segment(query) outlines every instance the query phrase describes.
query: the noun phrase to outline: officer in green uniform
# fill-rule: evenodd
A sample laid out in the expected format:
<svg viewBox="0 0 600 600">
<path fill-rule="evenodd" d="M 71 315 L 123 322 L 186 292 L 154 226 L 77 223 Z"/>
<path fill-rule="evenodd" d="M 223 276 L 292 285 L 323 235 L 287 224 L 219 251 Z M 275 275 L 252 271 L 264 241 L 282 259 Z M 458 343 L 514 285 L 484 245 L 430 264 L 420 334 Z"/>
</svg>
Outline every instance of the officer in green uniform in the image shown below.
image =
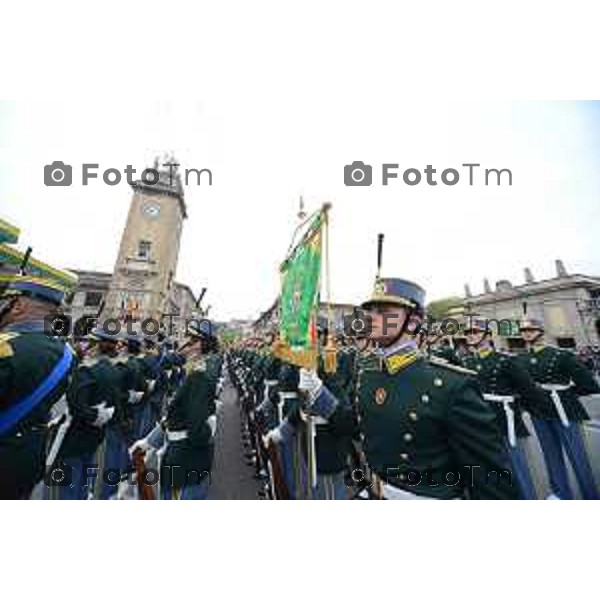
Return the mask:
<svg viewBox="0 0 600 600">
<path fill-rule="evenodd" d="M 206 499 L 209 489 L 214 450 L 214 437 L 216 429 L 215 383 L 207 373 L 207 357 L 218 350 L 218 342 L 214 325 L 206 321 L 188 323 L 187 330 L 188 341 L 180 351 L 186 360 L 185 367 L 186 375 L 183 383 L 167 407 L 165 419 L 145 438 L 137 441 L 130 448 L 130 455 L 138 449 L 145 452 L 165 446 L 160 468 L 161 498 L 166 499 L 197 500 Z"/>
<path fill-rule="evenodd" d="M 53 315 L 57 313 L 66 289 L 47 279 L 16 275 L 4 276 L 3 292 L 0 298 L 0 499 L 28 499 L 36 483 L 43 478 L 46 459 L 49 414 L 52 407 L 61 399 L 67 388 L 70 374 L 76 363 L 74 354 L 63 338 L 50 336 L 47 330 Z"/>
<path fill-rule="evenodd" d="M 372 483 L 377 497 L 404 499 L 430 498 L 434 499 L 481 498 L 498 499 L 517 498 L 517 487 L 513 484 L 506 453 L 493 411 L 485 403 L 475 380 L 465 369 L 427 359 L 419 352 L 414 337 L 423 318 L 425 292 L 420 286 L 406 280 L 394 278 L 377 278 L 372 298 L 363 305 L 371 320 L 370 333 L 371 349 L 359 357 L 355 391 L 365 456 L 373 476 Z M 309 394 L 311 411 L 327 419 L 334 417 L 340 403 L 313 371 L 301 370 L 299 388 Z"/>
<path fill-rule="evenodd" d="M 513 470 L 521 491 L 522 497 L 526 499 L 536 499 L 536 493 L 522 446 L 522 440 L 530 435 L 521 415 L 524 408 L 529 411 L 540 402 L 539 391 L 529 374 L 517 361 L 515 356 L 495 349 L 492 339 L 492 332 L 486 319 L 481 317 L 470 316 L 465 327 L 465 333 L 470 352 L 463 360 L 464 366 L 477 373 L 479 383 L 485 398 L 494 410 L 500 428 L 506 435 L 507 448 L 510 456 Z"/>
<path fill-rule="evenodd" d="M 580 425 L 584 420 L 589 420 L 589 415 L 579 400 L 579 396 L 598 393 L 599 388 L 591 372 L 577 360 L 572 352 L 547 345 L 544 341 L 544 326 L 542 320 L 527 318 L 520 323 L 520 331 L 527 345 L 528 352 L 519 356 L 520 362 L 542 389 L 543 401 L 537 404 L 530 411 L 535 429 L 542 448 L 553 494 L 562 499 L 573 499 L 573 494 L 569 482 L 564 454 L 568 456 L 584 499 L 599 499 L 598 490 L 583 441 Z"/>
</svg>

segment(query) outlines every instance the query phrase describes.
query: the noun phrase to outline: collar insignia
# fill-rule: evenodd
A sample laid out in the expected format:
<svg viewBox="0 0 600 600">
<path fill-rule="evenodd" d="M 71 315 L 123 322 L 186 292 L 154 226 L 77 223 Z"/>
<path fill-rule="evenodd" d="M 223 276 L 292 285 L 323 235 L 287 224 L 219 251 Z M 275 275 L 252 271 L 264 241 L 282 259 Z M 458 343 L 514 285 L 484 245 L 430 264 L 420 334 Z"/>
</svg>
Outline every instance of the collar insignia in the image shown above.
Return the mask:
<svg viewBox="0 0 600 600">
<path fill-rule="evenodd" d="M 387 394 L 386 390 L 383 388 L 377 388 L 375 391 L 375 402 L 378 406 L 382 406 L 385 403 Z"/>
</svg>

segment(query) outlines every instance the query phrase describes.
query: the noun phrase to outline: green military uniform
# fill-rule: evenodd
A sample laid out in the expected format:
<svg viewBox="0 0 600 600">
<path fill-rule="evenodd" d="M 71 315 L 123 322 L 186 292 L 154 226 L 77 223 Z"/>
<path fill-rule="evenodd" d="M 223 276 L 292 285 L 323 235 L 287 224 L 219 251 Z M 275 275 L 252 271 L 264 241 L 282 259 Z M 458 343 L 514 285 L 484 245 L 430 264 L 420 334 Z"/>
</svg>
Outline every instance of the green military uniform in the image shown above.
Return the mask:
<svg viewBox="0 0 600 600">
<path fill-rule="evenodd" d="M 547 346 L 543 342 L 544 325 L 539 319 L 525 318 L 520 325 L 521 332 L 528 331 L 537 337 L 528 339 L 529 352 L 520 356 L 519 360 L 523 368 L 527 369 L 542 391 L 542 400 L 531 408 L 531 415 L 538 439 L 542 448 L 553 495 L 563 499 L 571 499 L 575 497 L 572 492 L 564 456 L 569 458 L 583 499 L 599 499 L 600 495 L 591 466 L 579 424 L 590 418 L 577 396 L 596 393 L 600 390 L 592 374 L 576 358 L 570 351 Z"/>
<path fill-rule="evenodd" d="M 393 357 L 379 365 L 380 359 L 362 360 L 358 384 L 359 410 L 364 441 L 364 449 L 369 465 L 381 479 L 395 486 L 426 497 L 448 499 L 464 497 L 499 499 L 516 497 L 516 488 L 510 485 L 510 477 L 497 475 L 506 470 L 505 454 L 499 429 L 493 412 L 484 402 L 474 378 L 454 366 L 432 363 L 419 355 L 405 366 L 398 368 L 393 366 Z"/>
<path fill-rule="evenodd" d="M 516 356 L 490 349 L 471 353 L 463 359 L 463 366 L 477 373 L 479 383 L 483 393 L 504 396 L 514 396 L 515 400 L 511 403 L 514 414 L 515 433 L 517 437 L 526 437 L 530 435 L 522 416 L 523 410 L 531 411 L 539 402 L 540 394 L 529 374 L 521 365 Z M 491 403 L 496 414 L 501 432 L 508 432 L 506 413 L 502 406 L 497 403 Z"/>
<path fill-rule="evenodd" d="M 208 492 L 214 452 L 214 438 L 216 427 L 215 376 L 209 369 L 210 364 L 215 368 L 210 355 L 217 350 L 216 329 L 209 323 L 201 322 L 198 326 L 190 324 L 187 331 L 191 343 L 201 344 L 201 354 L 187 360 L 185 367 L 185 378 L 167 407 L 163 426 L 167 443 L 161 463 L 161 496 L 166 499 L 205 499 Z M 153 431 L 148 437 L 153 438 Z"/>
<path fill-rule="evenodd" d="M 61 379 L 38 405 L 12 428 L 0 437 L 0 498 L 27 498 L 36 482 L 42 479 L 44 472 L 48 431 L 47 424 L 50 410 L 66 392 L 68 384 L 68 372 Z M 3 331 L 0 336 L 0 414 L 35 391 L 61 360 L 67 347 L 62 340 L 49 337 L 43 333 L 43 329 L 34 331 Z M 72 366 L 77 362 L 73 358 Z"/>
<path fill-rule="evenodd" d="M 95 425 L 98 415 L 97 406 L 103 404 L 108 408 L 117 408 L 122 402 L 123 375 L 115 366 L 107 355 L 99 355 L 94 358 L 86 358 L 75 373 L 67 394 L 67 402 L 72 420 L 58 455 L 59 459 L 67 459 L 83 456 L 93 456 L 105 436 L 106 425 Z"/>
<path fill-rule="evenodd" d="M 503 352 L 496 351 L 492 344 L 487 320 L 481 317 L 476 317 L 471 321 L 470 330 L 475 336 L 471 341 L 473 345 L 471 353 L 463 358 L 463 364 L 477 373 L 480 386 L 486 399 L 495 412 L 498 423 L 507 441 L 507 447 L 514 475 L 518 483 L 522 499 L 537 499 L 536 492 L 526 458 L 523 442 L 518 439 L 530 436 L 522 416 L 523 410 L 530 410 L 540 402 L 540 392 L 526 370 L 522 368 L 514 355 Z"/>
<path fill-rule="evenodd" d="M 62 301 L 65 290 L 52 282 L 45 279 L 12 275 L 6 285 L 1 300 L 3 304 L 0 314 L 0 499 L 27 499 L 35 486 L 44 476 L 50 410 L 66 392 L 70 375 L 77 361 L 69 346 L 60 338 L 51 337 L 46 334 L 44 321 L 34 318 L 13 322 L 9 321 L 12 307 L 21 295 L 48 303 L 48 313 Z"/>
<path fill-rule="evenodd" d="M 354 366 L 352 353 L 347 350 L 341 350 L 337 356 L 337 367 L 335 373 L 327 373 L 324 369 L 322 356 L 319 362 L 319 372 L 324 384 L 341 402 L 344 410 L 339 410 L 324 424 L 316 424 L 316 441 L 317 473 L 321 475 L 340 473 L 348 466 L 348 460 L 352 450 L 352 439 L 355 432 L 355 422 L 352 410 L 352 390 Z"/>
<path fill-rule="evenodd" d="M 563 409 L 569 421 L 578 422 L 589 420 L 589 416 L 585 408 L 579 400 L 578 396 L 591 394 L 599 392 L 598 385 L 590 371 L 578 361 L 576 357 L 571 351 L 544 345 L 532 348 L 530 352 L 519 355 L 518 360 L 522 368 L 527 370 L 535 382 L 539 384 L 557 384 L 571 387 L 560 392 Z M 528 409 L 532 417 L 544 419 L 559 419 L 558 413 L 549 391 L 544 391 L 545 402 L 540 402 Z"/>
<path fill-rule="evenodd" d="M 127 466 L 127 433 L 130 420 L 128 414 L 128 388 L 129 372 L 123 359 L 116 354 L 117 338 L 97 328 L 90 335 L 90 339 L 109 341 L 111 345 L 95 348 L 89 356 L 85 357 L 74 376 L 66 397 L 70 422 L 58 451 L 52 474 L 64 472 L 68 475 L 61 482 L 53 481 L 48 493 L 49 499 L 86 499 L 93 493 L 94 498 L 106 499 L 115 494 L 121 471 Z"/>
<path fill-rule="evenodd" d="M 183 488 L 184 485 L 196 482 L 195 478 L 206 477 L 211 470 L 214 452 L 214 444 L 211 430 L 207 422 L 208 418 L 216 412 L 214 393 L 214 383 L 208 372 L 205 359 L 186 363 L 186 378 L 167 408 L 164 424 L 167 430 L 168 446 L 162 462 L 162 467 L 169 467 L 166 477 L 169 482 L 169 472 L 172 477 L 172 485 L 176 488 Z M 185 436 L 178 440 L 175 432 L 185 432 Z"/>
<path fill-rule="evenodd" d="M 436 357 L 446 361 L 454 365 L 460 366 L 461 360 L 453 349 L 448 345 L 443 345 L 430 350 L 430 356 Z"/>
<path fill-rule="evenodd" d="M 362 355 L 357 362 L 356 394 L 363 449 L 369 468 L 376 476 L 372 482 L 377 492 L 387 498 L 421 497 L 438 499 L 473 498 L 505 499 L 518 497 L 510 473 L 500 431 L 493 412 L 483 400 L 478 385 L 471 373 L 443 362 L 431 362 L 420 353 L 414 341 L 400 339 L 387 348 Z M 424 291 L 417 285 L 401 279 L 377 279 L 373 298 L 362 306 L 367 310 L 379 304 L 398 305 L 407 309 L 407 317 L 424 307 Z M 313 404 L 325 415 L 335 415 L 337 403 L 331 401 L 329 390 L 324 386 Z"/>
</svg>

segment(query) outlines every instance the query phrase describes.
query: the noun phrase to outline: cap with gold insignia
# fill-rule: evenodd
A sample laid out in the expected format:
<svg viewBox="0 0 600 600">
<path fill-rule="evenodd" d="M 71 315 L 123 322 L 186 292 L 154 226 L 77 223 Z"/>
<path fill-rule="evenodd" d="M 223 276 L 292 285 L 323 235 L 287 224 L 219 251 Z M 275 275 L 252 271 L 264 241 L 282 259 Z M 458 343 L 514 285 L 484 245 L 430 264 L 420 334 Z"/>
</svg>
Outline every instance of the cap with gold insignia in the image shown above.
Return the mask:
<svg viewBox="0 0 600 600">
<path fill-rule="evenodd" d="M 423 309 L 425 301 L 425 291 L 422 287 L 415 283 L 404 279 L 396 278 L 385 278 L 377 277 L 371 298 L 362 304 L 361 307 L 367 310 L 378 304 L 388 304 L 401 306 L 416 309 Z"/>
<path fill-rule="evenodd" d="M 540 319 L 529 317 L 524 317 L 521 321 L 519 325 L 520 331 L 525 331 L 529 330 L 536 331 L 544 331 L 544 325 L 542 320 Z"/>
</svg>

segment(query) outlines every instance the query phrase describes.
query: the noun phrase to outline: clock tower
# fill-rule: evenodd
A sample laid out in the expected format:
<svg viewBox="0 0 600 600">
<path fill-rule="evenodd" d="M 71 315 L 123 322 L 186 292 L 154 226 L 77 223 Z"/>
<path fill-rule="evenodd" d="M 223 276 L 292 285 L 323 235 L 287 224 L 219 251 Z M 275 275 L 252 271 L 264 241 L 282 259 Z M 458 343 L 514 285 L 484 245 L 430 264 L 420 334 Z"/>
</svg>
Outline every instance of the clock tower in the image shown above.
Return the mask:
<svg viewBox="0 0 600 600">
<path fill-rule="evenodd" d="M 138 323 L 147 318 L 153 318 L 160 322 L 163 314 L 167 314 L 176 271 L 183 221 L 187 217 L 182 184 L 175 160 L 169 159 L 159 166 L 157 159 L 153 168 L 143 172 L 142 179 L 132 183 L 133 194 L 125 228 L 122 235 L 118 256 L 101 318 L 117 318 L 123 320 L 128 316 Z"/>
</svg>

